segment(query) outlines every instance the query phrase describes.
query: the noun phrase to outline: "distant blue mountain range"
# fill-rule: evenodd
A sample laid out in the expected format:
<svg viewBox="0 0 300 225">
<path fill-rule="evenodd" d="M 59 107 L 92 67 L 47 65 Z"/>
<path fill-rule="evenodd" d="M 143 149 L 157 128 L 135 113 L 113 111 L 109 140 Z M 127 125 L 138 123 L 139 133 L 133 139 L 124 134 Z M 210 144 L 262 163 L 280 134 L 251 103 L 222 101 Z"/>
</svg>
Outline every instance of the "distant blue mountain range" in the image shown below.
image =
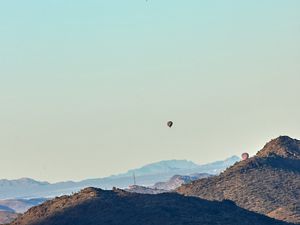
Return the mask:
<svg viewBox="0 0 300 225">
<path fill-rule="evenodd" d="M 149 186 L 153 185 L 157 182 L 166 181 L 175 175 L 188 175 L 196 173 L 200 173 L 217 174 L 224 170 L 241 159 L 238 156 L 233 156 L 224 160 L 202 165 L 197 165 L 191 161 L 183 160 L 168 160 L 146 165 L 140 168 L 134 169 L 122 174 L 112 176 L 103 178 L 89 179 L 78 182 L 71 181 L 55 183 L 41 182 L 28 178 L 24 178 L 16 180 L 5 180 L 7 179 L 0 180 L 0 199 L 33 198 L 46 198 L 63 195 L 64 194 L 71 194 L 72 192 L 76 192 L 83 188 L 92 186 L 93 187 L 98 187 L 104 189 L 111 189 L 112 187 L 127 188 L 128 186 L 133 184 L 133 174 L 135 174 L 137 184 L 142 185 Z"/>
<path fill-rule="evenodd" d="M 191 161 L 183 160 L 164 160 L 166 161 L 162 161 L 155 163 L 149 164 L 137 169 L 130 170 L 126 173 L 124 174 L 122 174 L 122 176 L 127 175 L 132 175 L 132 173 L 135 173 L 135 175 L 139 176 L 155 174 L 162 173 L 167 173 L 176 170 L 186 170 L 195 169 L 200 166 L 196 164 Z"/>
</svg>

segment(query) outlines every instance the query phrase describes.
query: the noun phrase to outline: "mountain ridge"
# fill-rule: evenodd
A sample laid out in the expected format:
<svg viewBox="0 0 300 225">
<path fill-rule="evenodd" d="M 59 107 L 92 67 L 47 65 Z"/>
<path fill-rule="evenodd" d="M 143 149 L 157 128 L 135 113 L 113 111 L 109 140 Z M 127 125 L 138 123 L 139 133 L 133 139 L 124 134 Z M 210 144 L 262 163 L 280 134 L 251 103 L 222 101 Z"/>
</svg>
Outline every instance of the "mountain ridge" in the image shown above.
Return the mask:
<svg viewBox="0 0 300 225">
<path fill-rule="evenodd" d="M 71 194 L 72 192 L 76 192 L 83 188 L 92 186 L 96 187 L 100 187 L 104 189 L 110 189 L 115 186 L 122 188 L 126 188 L 133 184 L 133 172 L 125 172 L 127 173 L 106 177 L 104 178 L 88 179 L 78 182 L 68 181 L 55 183 L 41 182 L 28 178 L 23 178 L 19 180 L 0 180 L 0 199 L 23 198 L 36 198 L 43 197 L 47 198 L 65 194 Z M 167 166 L 164 168 L 171 168 L 168 171 L 153 173 L 151 169 L 150 174 L 141 173 L 145 175 L 139 176 L 137 170 L 145 167 L 149 169 L 150 165 L 156 167 L 161 162 L 149 164 L 142 168 L 135 169 L 138 185 L 149 186 L 153 185 L 157 182 L 167 180 L 173 176 L 178 174 L 183 175 L 187 175 L 193 173 L 203 172 L 208 173 L 214 173 L 222 171 L 228 166 L 232 164 L 239 159 L 236 155 L 223 161 L 219 161 L 202 165 L 198 165 L 186 160 L 172 160 L 168 162 L 174 165 L 173 166 L 169 166 L 166 160 L 161 163 Z M 175 167 L 174 162 L 180 161 L 181 166 Z"/>
<path fill-rule="evenodd" d="M 153 195 L 130 193 L 116 188 L 111 191 L 107 191 L 94 188 L 87 188 L 71 196 L 62 196 L 46 202 L 39 206 L 32 208 L 9 225 L 46 225 L 50 224 L 63 225 L 99 225 L 103 224 L 110 225 L 123 225 L 126 220 L 126 224 L 135 225 L 177 225 L 188 224 L 233 225 L 231 224 L 240 225 L 287 225 L 288 223 L 272 219 L 262 215 L 239 208 L 233 202 L 227 201 L 220 202 L 203 200 L 198 198 L 191 197 L 187 197 L 174 193 L 168 193 Z"/>
<path fill-rule="evenodd" d="M 300 148 L 299 141 L 286 136 L 281 136 L 270 141 L 254 156 L 246 160 L 238 162 L 233 165 L 219 175 L 195 181 L 191 183 L 178 188 L 176 192 L 189 196 L 195 196 L 210 200 L 217 200 L 221 201 L 227 199 L 234 201 L 240 207 L 290 222 L 296 223 L 300 223 L 300 161 L 297 154 L 300 153 Z M 282 214 L 283 210 L 287 216 L 283 218 Z"/>
</svg>

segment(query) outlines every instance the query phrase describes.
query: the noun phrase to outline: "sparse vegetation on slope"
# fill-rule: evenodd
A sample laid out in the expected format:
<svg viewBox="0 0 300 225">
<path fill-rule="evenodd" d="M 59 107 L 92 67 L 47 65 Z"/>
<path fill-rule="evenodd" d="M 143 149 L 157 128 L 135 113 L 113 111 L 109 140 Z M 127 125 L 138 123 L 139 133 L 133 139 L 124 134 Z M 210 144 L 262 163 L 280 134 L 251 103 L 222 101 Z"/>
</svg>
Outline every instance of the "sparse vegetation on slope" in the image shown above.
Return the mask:
<svg viewBox="0 0 300 225">
<path fill-rule="evenodd" d="M 10 225 L 47 225 L 51 224 L 60 225 L 124 225 L 179 225 L 188 224 L 193 225 L 197 224 L 210 225 L 271 225 L 287 225 L 288 223 L 278 221 L 262 215 L 239 208 L 232 201 L 214 202 L 192 197 L 187 197 L 174 193 L 169 193 L 153 195 L 149 195 L 130 193 L 117 189 L 110 191 L 105 191 L 98 189 L 88 188 L 72 196 L 63 196 L 47 202 L 30 210 Z"/>
<path fill-rule="evenodd" d="M 257 212 L 279 219 L 295 223 L 300 223 L 300 141 L 283 136 L 269 142 L 256 156 L 244 161 L 239 162 L 234 165 L 218 176 L 202 179 L 183 186 L 178 189 L 178 192 L 190 196 L 197 196 L 201 198 L 212 200 L 220 200 L 229 199 L 233 201 L 238 205 L 246 209 Z"/>
</svg>

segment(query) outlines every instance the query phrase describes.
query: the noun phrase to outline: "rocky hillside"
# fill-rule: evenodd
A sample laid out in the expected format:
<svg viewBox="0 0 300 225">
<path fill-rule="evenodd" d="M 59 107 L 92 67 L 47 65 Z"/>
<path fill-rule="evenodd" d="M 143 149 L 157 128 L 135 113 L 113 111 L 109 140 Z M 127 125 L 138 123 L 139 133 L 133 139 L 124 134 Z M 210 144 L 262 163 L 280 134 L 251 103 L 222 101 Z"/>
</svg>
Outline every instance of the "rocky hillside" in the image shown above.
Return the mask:
<svg viewBox="0 0 300 225">
<path fill-rule="evenodd" d="M 232 202 L 227 200 L 222 202 L 204 200 L 192 197 L 187 197 L 174 193 L 169 193 L 153 195 L 146 195 L 126 192 L 122 190 L 116 189 L 112 191 L 104 191 L 100 189 L 88 188 L 72 196 L 63 196 L 46 202 L 39 206 L 32 208 L 10 225 L 47 225 L 51 224 L 60 225 L 122 225 L 126 224 L 131 225 L 181 225 L 185 224 L 226 225 L 280 225 L 289 224 L 284 222 L 275 220 L 271 218 L 242 209 L 238 207 Z"/>
<path fill-rule="evenodd" d="M 243 208 L 279 219 L 295 223 L 300 223 L 300 141 L 286 136 L 282 136 L 271 141 L 265 145 L 263 149 L 258 152 L 257 155 L 247 160 L 236 163 L 218 176 L 202 179 L 183 186 L 178 189 L 179 193 L 190 196 L 196 196 L 210 200 L 220 200 L 229 199 L 233 201 L 239 206 Z"/>
</svg>

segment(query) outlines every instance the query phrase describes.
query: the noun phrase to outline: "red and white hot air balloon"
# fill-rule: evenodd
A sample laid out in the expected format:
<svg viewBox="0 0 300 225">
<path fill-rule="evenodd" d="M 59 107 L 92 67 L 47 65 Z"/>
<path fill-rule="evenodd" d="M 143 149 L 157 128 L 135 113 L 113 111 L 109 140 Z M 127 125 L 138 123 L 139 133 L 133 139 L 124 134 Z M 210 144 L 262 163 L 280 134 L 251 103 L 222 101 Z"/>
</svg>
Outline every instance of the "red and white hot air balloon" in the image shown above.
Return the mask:
<svg viewBox="0 0 300 225">
<path fill-rule="evenodd" d="M 242 159 L 243 160 L 247 160 L 249 158 L 249 154 L 248 153 L 244 153 L 241 155 Z"/>
</svg>

